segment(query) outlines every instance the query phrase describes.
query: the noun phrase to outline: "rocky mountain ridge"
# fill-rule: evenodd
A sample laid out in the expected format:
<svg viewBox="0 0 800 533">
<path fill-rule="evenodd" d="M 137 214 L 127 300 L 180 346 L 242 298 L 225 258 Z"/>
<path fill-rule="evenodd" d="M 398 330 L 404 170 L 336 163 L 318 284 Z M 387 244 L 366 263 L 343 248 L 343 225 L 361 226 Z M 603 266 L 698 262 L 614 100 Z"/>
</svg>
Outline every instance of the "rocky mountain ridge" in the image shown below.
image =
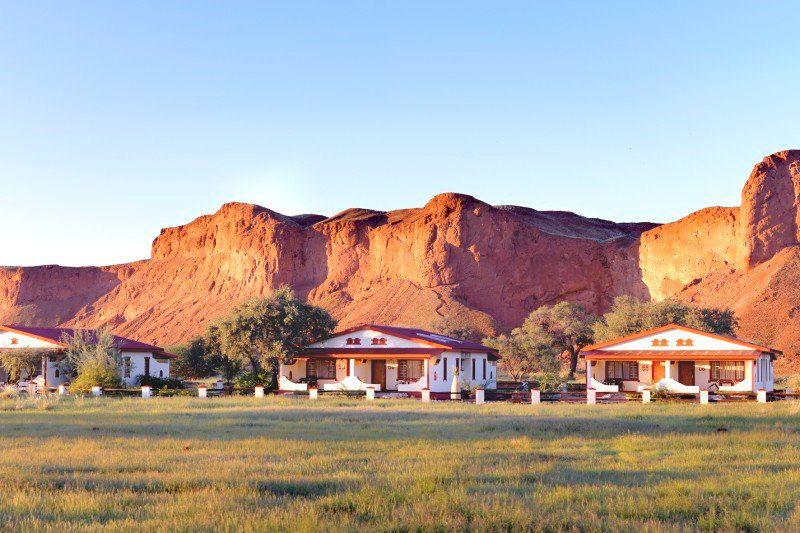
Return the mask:
<svg viewBox="0 0 800 533">
<path fill-rule="evenodd" d="M 423 207 L 386 212 L 353 208 L 328 218 L 318 215 L 287 216 L 253 204 L 230 203 L 185 225 L 163 229 L 153 242 L 151 259 L 107 267 L 0 267 L 0 322 L 45 325 L 69 324 L 110 325 L 115 332 L 151 342 L 170 343 L 186 339 L 239 301 L 287 283 L 312 302 L 327 307 L 343 326 L 368 321 L 428 326 L 441 315 L 472 324 L 489 333 L 514 327 L 534 308 L 564 300 L 577 301 L 599 313 L 620 293 L 655 299 L 674 297 L 707 305 L 728 305 L 741 316 L 741 336 L 782 347 L 790 360 L 800 349 L 800 241 L 800 150 L 774 153 L 755 166 L 743 189 L 740 207 L 708 207 L 669 224 L 616 223 L 559 211 L 543 211 L 517 206 L 492 206 L 465 194 L 438 194 Z"/>
</svg>

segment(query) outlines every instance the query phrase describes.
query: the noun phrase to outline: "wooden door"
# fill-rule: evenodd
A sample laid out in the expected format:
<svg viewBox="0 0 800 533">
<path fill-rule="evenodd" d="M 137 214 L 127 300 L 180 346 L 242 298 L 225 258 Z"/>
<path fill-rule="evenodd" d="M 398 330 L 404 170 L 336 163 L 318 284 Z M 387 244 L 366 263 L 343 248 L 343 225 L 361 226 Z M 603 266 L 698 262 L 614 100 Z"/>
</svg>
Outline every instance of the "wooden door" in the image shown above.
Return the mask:
<svg viewBox="0 0 800 533">
<path fill-rule="evenodd" d="M 382 391 L 386 389 L 386 360 L 372 360 L 371 363 L 371 383 L 374 384 L 380 385 Z"/>
<path fill-rule="evenodd" d="M 695 383 L 695 373 L 694 368 L 695 366 L 694 361 L 680 361 L 679 364 L 678 381 L 684 385 L 693 386 Z"/>
<path fill-rule="evenodd" d="M 665 363 L 662 361 L 654 361 L 652 365 L 652 372 L 653 376 L 652 381 L 654 384 L 665 377 Z"/>
</svg>

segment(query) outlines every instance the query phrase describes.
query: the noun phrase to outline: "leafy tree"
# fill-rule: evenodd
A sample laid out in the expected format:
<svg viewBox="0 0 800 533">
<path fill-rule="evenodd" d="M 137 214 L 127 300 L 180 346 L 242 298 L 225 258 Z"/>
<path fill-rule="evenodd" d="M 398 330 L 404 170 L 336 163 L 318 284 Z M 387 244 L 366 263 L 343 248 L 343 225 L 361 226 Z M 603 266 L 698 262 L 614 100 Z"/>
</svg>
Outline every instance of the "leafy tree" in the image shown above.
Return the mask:
<svg viewBox="0 0 800 533">
<path fill-rule="evenodd" d="M 558 356 L 560 352 L 554 348 L 553 338 L 531 337 L 521 328 L 516 328 L 509 334 L 502 334 L 494 338 L 485 338 L 483 343 L 498 350 L 502 356 L 501 363 L 514 381 L 519 381 L 526 377 L 536 373 L 557 374 L 559 366 Z"/>
<path fill-rule="evenodd" d="M 121 385 L 122 356 L 115 343 L 113 335 L 106 327 L 94 331 L 75 329 L 73 335 L 64 335 L 61 340 L 67 345 L 64 349 L 66 357 L 61 363 L 66 372 L 74 376 L 70 387 L 75 390 L 89 390 L 92 386 L 117 387 Z"/>
<path fill-rule="evenodd" d="M 482 337 L 482 333 L 470 324 L 466 323 L 459 323 L 449 316 L 440 316 L 430 322 L 429 329 L 442 335 L 475 342 L 479 342 Z"/>
<path fill-rule="evenodd" d="M 219 362 L 217 357 L 212 353 L 209 338 L 199 335 L 190 339 L 187 343 L 171 347 L 167 350 L 175 353 L 178 357 L 170 361 L 170 369 L 172 374 L 183 377 L 192 378 L 204 378 L 214 375 L 217 369 Z"/>
<path fill-rule="evenodd" d="M 277 385 L 279 365 L 282 360 L 292 359 L 304 346 L 333 331 L 337 323 L 326 310 L 306 303 L 298 299 L 289 287 L 284 286 L 263 298 L 256 298 L 246 301 L 234 308 L 228 316 L 224 317 L 215 324 L 214 334 L 222 355 L 231 360 L 248 366 L 252 372 L 257 374 L 268 368 L 271 372 L 271 386 L 276 389 Z"/>
<path fill-rule="evenodd" d="M 543 306 L 533 311 L 526 319 L 521 327 L 529 343 L 539 350 L 553 350 L 560 354 L 567 353 L 569 357 L 569 372 L 568 379 L 573 379 L 581 349 L 592 342 L 593 337 L 592 324 L 598 318 L 588 313 L 583 306 L 569 302 L 562 302 L 552 306 Z"/>
<path fill-rule="evenodd" d="M 48 351 L 39 349 L 29 348 L 21 348 L 19 349 L 10 349 L 0 351 L 0 365 L 5 369 L 8 374 L 10 381 L 16 382 L 22 379 L 23 375 L 30 377 L 36 374 L 40 369 L 42 362 L 42 357 L 48 353 Z"/>
<path fill-rule="evenodd" d="M 732 309 L 706 308 L 697 307 L 675 300 L 669 299 L 659 302 L 642 301 L 630 296 L 620 296 L 615 299 L 611 310 L 593 325 L 595 341 L 602 341 L 673 323 L 717 334 L 734 335 L 739 323 Z"/>
</svg>

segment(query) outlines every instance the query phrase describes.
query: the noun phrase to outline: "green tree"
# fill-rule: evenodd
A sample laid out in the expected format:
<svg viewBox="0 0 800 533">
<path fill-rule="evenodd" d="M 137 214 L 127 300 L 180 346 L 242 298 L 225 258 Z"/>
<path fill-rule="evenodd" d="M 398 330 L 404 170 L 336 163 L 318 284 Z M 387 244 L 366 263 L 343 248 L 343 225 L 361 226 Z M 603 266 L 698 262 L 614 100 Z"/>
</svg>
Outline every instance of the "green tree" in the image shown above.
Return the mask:
<svg viewBox="0 0 800 533">
<path fill-rule="evenodd" d="M 501 356 L 500 363 L 516 382 L 534 374 L 557 375 L 560 366 L 558 361 L 559 351 L 554 348 L 554 339 L 540 336 L 535 337 L 529 335 L 521 328 L 516 328 L 509 334 L 502 334 L 496 337 L 483 339 L 483 343 L 498 350 Z"/>
<path fill-rule="evenodd" d="M 172 375 L 190 378 L 204 378 L 214 375 L 217 370 L 219 362 L 211 350 L 210 342 L 207 337 L 197 335 L 184 344 L 171 347 L 167 350 L 178 356 L 170 362 L 170 370 Z"/>
<path fill-rule="evenodd" d="M 470 324 L 465 322 L 458 322 L 450 316 L 439 316 L 431 321 L 428 327 L 432 331 L 446 336 L 475 342 L 479 342 L 483 335 L 479 330 Z"/>
<path fill-rule="evenodd" d="M 15 382 L 19 381 L 23 376 L 32 377 L 40 370 L 42 362 L 42 357 L 48 353 L 48 351 L 39 349 L 29 348 L 22 348 L 18 349 L 9 349 L 0 351 L 0 365 L 5 369 L 8 374 L 10 381 Z"/>
<path fill-rule="evenodd" d="M 298 299 L 289 287 L 284 286 L 263 298 L 256 298 L 243 302 L 232 310 L 230 314 L 215 323 L 214 334 L 219 344 L 220 354 L 235 362 L 248 366 L 253 373 L 259 374 L 267 368 L 271 373 L 271 388 L 277 388 L 279 364 L 283 360 L 293 359 L 304 346 L 333 331 L 337 323 L 325 309 L 308 304 Z"/>
<path fill-rule="evenodd" d="M 675 300 L 669 299 L 659 302 L 642 301 L 630 296 L 620 296 L 615 299 L 610 311 L 594 324 L 593 329 L 595 341 L 602 341 L 673 323 L 713 333 L 733 336 L 738 325 L 738 321 L 733 311 L 728 308 L 701 308 Z"/>
<path fill-rule="evenodd" d="M 107 328 L 101 328 L 95 331 L 79 329 L 74 330 L 73 335 L 64 335 L 61 340 L 67 346 L 64 348 L 65 358 L 60 364 L 64 371 L 74 376 L 70 385 L 73 390 L 89 390 L 92 386 L 113 387 L 121 386 L 122 357 L 111 333 Z"/>
<path fill-rule="evenodd" d="M 552 350 L 560 354 L 567 353 L 569 357 L 569 370 L 568 379 L 573 379 L 577 366 L 579 353 L 581 349 L 592 342 L 593 336 L 592 324 L 596 321 L 597 317 L 586 312 L 585 308 L 581 305 L 569 302 L 561 302 L 553 306 L 543 306 L 533 311 L 526 319 L 521 327 L 530 344 L 540 350 Z"/>
</svg>

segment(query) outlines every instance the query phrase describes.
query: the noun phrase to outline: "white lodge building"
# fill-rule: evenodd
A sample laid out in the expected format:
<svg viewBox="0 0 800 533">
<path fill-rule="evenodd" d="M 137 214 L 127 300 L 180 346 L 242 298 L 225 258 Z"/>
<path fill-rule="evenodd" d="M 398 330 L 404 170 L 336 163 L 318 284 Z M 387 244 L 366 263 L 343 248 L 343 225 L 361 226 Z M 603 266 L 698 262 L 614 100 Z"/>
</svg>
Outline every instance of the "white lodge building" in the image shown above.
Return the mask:
<svg viewBox="0 0 800 533">
<path fill-rule="evenodd" d="M 301 391 L 315 385 L 319 389 L 329 391 L 339 390 L 356 391 L 372 387 L 378 391 L 396 391 L 417 395 L 424 389 L 429 389 L 432 396 L 443 395 L 480 386 L 486 389 L 496 389 L 498 352 L 490 347 L 418 329 L 370 324 L 366 324 L 342 331 L 306 347 L 291 364 L 280 364 L 279 390 L 284 391 Z"/>
<path fill-rule="evenodd" d="M 36 327 L 13 325 L 0 325 L 0 350 L 30 348 L 43 351 L 41 374 L 41 384 L 45 387 L 56 387 L 68 381 L 67 377 L 63 375 L 58 363 L 63 358 L 64 338 L 74 336 L 74 330 L 67 328 Z M 122 375 L 124 384 L 128 386 L 136 385 L 137 376 L 142 375 L 164 378 L 169 377 L 170 365 L 168 361 L 176 356 L 166 353 L 161 347 L 114 335 L 115 346 L 120 350 L 123 361 Z M 7 373 L 0 366 L 0 383 L 8 380 Z"/>
<path fill-rule="evenodd" d="M 769 392 L 774 390 L 773 361 L 781 351 L 730 337 L 705 332 L 676 324 L 672 324 L 585 347 L 581 353 L 587 364 L 587 388 L 602 392 L 633 391 L 652 389 L 678 393 L 695 393 L 716 386 L 720 392 L 755 392 L 762 388 Z"/>
</svg>

